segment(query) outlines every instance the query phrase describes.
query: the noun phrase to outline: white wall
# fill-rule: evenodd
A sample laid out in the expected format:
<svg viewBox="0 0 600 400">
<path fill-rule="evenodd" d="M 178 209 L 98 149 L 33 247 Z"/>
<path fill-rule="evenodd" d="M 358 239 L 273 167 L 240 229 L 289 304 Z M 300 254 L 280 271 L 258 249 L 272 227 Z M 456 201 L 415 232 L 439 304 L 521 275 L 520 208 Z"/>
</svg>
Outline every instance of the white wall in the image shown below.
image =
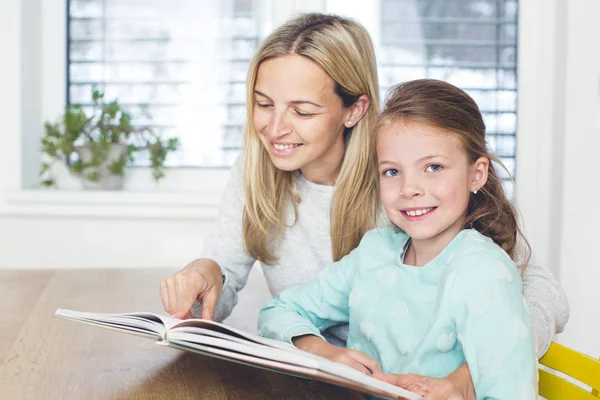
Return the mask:
<svg viewBox="0 0 600 400">
<path fill-rule="evenodd" d="M 600 244 L 600 177 L 597 172 L 600 149 L 600 40 L 600 3 L 596 0 L 570 1 L 566 16 L 567 36 L 565 89 L 565 137 L 562 158 L 563 187 L 561 212 L 552 217 L 560 219 L 562 228 L 560 232 L 556 232 L 561 249 L 560 260 L 560 273 L 561 281 L 569 297 L 571 308 L 571 320 L 561 340 L 573 347 L 583 350 L 596 357 L 600 356 L 600 264 L 598 248 Z"/>
<path fill-rule="evenodd" d="M 600 264 L 595 247 L 599 240 L 600 212 L 596 206 L 600 201 L 600 179 L 596 173 L 598 153 L 600 149 L 600 44 L 599 3 L 595 0 L 529 0 L 521 2 L 519 33 L 521 37 L 519 45 L 519 101 L 517 179 L 517 202 L 523 214 L 526 234 L 532 245 L 536 262 L 551 269 L 559 279 L 569 298 L 571 317 L 565 331 L 557 340 L 571 347 L 595 356 L 600 356 L 600 298 L 596 295 L 600 282 Z"/>
</svg>

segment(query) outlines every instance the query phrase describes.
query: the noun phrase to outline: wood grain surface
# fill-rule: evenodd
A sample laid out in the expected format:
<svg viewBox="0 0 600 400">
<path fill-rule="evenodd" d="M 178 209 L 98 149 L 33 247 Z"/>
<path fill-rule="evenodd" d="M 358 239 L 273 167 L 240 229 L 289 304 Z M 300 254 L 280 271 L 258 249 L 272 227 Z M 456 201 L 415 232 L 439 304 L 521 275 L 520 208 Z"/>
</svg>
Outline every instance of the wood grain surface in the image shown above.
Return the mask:
<svg viewBox="0 0 600 400">
<path fill-rule="evenodd" d="M 20 400 L 61 399 L 87 400 L 215 399 L 361 399 L 359 395 L 334 386 L 284 375 L 156 345 L 152 340 L 84 325 L 51 317 L 57 307 L 94 312 L 114 312 L 147 311 L 163 313 L 158 290 L 160 279 L 174 272 L 162 269 L 96 269 L 92 270 L 19 271 L 0 271 L 0 399 Z"/>
</svg>

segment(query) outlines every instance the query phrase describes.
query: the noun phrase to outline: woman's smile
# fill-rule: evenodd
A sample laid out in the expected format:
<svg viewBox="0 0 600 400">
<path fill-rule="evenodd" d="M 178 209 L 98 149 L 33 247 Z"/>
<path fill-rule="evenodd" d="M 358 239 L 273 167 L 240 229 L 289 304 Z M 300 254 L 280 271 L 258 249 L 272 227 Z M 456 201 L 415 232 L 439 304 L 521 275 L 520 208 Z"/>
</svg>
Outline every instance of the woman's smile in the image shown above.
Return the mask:
<svg viewBox="0 0 600 400">
<path fill-rule="evenodd" d="M 304 144 L 300 143 L 286 143 L 271 141 L 271 154 L 278 156 L 290 156 L 296 153 L 296 151 Z"/>
</svg>

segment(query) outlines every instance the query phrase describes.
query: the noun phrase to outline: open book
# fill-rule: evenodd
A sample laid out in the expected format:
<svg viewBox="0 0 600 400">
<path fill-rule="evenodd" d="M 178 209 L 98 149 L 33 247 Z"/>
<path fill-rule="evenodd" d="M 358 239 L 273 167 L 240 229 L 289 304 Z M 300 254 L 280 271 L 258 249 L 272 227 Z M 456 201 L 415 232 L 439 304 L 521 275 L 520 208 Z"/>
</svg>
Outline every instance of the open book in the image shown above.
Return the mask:
<svg viewBox="0 0 600 400">
<path fill-rule="evenodd" d="M 58 309 L 53 316 L 74 321 L 146 337 L 155 340 L 159 344 L 239 363 L 295 376 L 314 379 L 385 399 L 401 399 L 416 400 L 422 397 L 411 392 L 364 374 L 350 367 L 298 349 L 290 344 L 252 335 L 213 321 L 197 319 L 181 320 L 166 316 L 146 312 L 115 314 L 102 314 Z"/>
</svg>

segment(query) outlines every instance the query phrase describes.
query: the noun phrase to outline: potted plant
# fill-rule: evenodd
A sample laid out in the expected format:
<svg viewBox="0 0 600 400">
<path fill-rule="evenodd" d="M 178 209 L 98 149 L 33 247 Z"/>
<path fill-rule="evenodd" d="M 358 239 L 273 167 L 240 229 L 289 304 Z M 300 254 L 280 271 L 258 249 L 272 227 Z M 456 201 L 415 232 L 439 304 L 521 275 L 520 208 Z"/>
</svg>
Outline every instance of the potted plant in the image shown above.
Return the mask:
<svg viewBox="0 0 600 400">
<path fill-rule="evenodd" d="M 93 88 L 92 95 L 93 104 L 92 111 L 87 114 L 81 105 L 68 105 L 64 114 L 57 123 L 46 122 L 43 136 L 41 140 L 41 149 L 44 156 L 40 171 L 41 182 L 42 186 L 51 187 L 56 185 L 56 179 L 52 172 L 54 163 L 64 161 L 72 174 L 81 178 L 85 189 L 117 190 L 122 188 L 126 165 L 134 160 L 136 153 L 148 154 L 154 180 L 158 182 L 164 175 L 164 163 L 168 153 L 178 149 L 180 141 L 176 138 L 163 138 L 153 130 L 147 127 L 133 127 L 130 114 L 123 110 L 117 100 L 107 103 L 103 102 L 105 94 Z"/>
</svg>

